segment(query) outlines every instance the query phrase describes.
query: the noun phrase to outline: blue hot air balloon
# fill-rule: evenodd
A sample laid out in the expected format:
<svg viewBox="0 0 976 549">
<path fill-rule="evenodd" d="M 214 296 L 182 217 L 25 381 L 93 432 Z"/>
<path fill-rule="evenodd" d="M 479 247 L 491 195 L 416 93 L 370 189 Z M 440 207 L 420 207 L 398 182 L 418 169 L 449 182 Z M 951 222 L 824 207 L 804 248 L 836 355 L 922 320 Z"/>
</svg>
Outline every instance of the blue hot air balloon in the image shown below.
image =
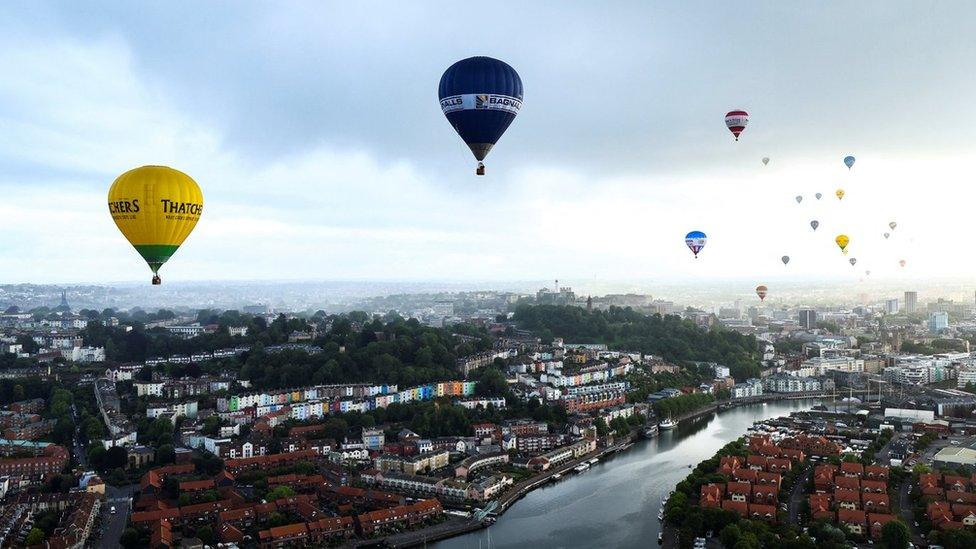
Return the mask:
<svg viewBox="0 0 976 549">
<path fill-rule="evenodd" d="M 441 77 L 438 93 L 442 110 L 450 123 L 471 150 L 479 163 L 477 171 L 478 175 L 484 175 L 484 159 L 515 118 L 522 105 L 523 95 L 522 82 L 517 72 L 507 64 L 494 58 L 478 56 L 461 60 L 450 66 Z"/>
<path fill-rule="evenodd" d="M 686 234 L 685 240 L 686 244 L 693 253 L 696 259 L 698 254 L 705 245 L 707 241 L 707 236 L 702 231 L 692 231 Z"/>
<path fill-rule="evenodd" d="M 846 156 L 843 161 L 846 166 L 850 169 L 851 169 L 855 162 L 855 157 L 853 156 Z"/>
</svg>

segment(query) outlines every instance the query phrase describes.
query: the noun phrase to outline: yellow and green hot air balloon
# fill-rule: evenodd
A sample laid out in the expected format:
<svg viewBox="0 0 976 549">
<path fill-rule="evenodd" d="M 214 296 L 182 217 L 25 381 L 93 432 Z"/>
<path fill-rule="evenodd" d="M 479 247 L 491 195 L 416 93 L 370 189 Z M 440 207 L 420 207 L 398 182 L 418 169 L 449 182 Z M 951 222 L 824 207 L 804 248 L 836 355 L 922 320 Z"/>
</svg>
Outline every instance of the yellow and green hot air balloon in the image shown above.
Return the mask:
<svg viewBox="0 0 976 549">
<path fill-rule="evenodd" d="M 835 194 L 839 200 L 842 200 L 846 192 L 842 189 L 836 189 Z"/>
<path fill-rule="evenodd" d="M 850 241 L 849 237 L 844 234 L 839 234 L 835 239 L 836 243 L 841 250 L 844 255 L 846 255 L 847 251 L 846 249 Z"/>
<path fill-rule="evenodd" d="M 145 260 L 153 272 L 152 284 L 160 284 L 159 269 L 176 251 L 193 230 L 202 213 L 203 205 L 203 195 L 197 183 L 183 172 L 164 166 L 144 166 L 124 173 L 113 182 L 108 194 L 108 207 L 113 219 L 121 232 Z"/>
</svg>

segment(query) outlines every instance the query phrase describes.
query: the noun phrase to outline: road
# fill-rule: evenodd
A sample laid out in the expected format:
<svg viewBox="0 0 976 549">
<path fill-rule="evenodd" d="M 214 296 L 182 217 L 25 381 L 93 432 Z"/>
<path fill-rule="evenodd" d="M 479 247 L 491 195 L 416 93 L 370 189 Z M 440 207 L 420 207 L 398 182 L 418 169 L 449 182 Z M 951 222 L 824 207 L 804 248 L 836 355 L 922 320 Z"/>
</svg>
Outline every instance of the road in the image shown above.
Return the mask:
<svg viewBox="0 0 976 549">
<path fill-rule="evenodd" d="M 119 541 L 125 529 L 131 509 L 131 499 L 134 492 L 138 489 L 138 485 L 134 484 L 123 487 L 106 486 L 106 499 L 101 508 L 102 536 L 95 542 L 98 547 L 113 548 L 119 547 Z M 111 514 L 111 506 L 116 507 L 116 514 Z"/>
<path fill-rule="evenodd" d="M 72 402 L 72 411 L 73 421 L 75 425 L 73 444 L 73 451 L 75 459 L 81 469 L 86 471 L 87 467 L 86 455 L 84 446 L 80 443 L 80 428 L 78 418 L 77 410 L 74 404 Z"/>
<path fill-rule="evenodd" d="M 807 465 L 804 473 L 794 484 L 791 490 L 789 502 L 789 518 L 790 524 L 799 524 L 799 513 L 804 497 L 804 492 L 808 481 L 813 473 L 813 469 L 812 465 Z"/>
</svg>

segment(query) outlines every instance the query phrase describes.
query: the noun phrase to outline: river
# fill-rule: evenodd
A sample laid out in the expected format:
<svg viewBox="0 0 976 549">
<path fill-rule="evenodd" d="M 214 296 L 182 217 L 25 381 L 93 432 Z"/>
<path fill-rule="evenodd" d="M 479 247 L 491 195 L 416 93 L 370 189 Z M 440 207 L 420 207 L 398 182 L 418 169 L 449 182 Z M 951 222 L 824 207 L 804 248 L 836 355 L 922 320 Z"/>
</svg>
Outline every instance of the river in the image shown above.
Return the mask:
<svg viewBox="0 0 976 549">
<path fill-rule="evenodd" d="M 440 542 L 435 545 L 438 549 L 509 548 L 590 548 L 594 547 L 639 548 L 655 547 L 660 525 L 657 516 L 663 496 L 690 473 L 689 464 L 694 465 L 712 456 L 720 447 L 742 435 L 754 422 L 812 408 L 818 401 L 785 401 L 739 407 L 683 422 L 674 430 L 662 432 L 657 438 L 639 441 L 628 450 L 599 463 L 581 475 L 572 474 L 531 492 L 515 504 L 489 528 Z"/>
</svg>

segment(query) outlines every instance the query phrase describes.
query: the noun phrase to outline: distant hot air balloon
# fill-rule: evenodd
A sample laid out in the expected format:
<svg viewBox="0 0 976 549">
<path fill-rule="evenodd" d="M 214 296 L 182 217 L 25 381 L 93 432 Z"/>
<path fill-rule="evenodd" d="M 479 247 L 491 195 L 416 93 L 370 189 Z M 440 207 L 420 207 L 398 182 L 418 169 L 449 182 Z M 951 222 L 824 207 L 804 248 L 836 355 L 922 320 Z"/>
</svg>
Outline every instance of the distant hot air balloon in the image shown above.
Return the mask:
<svg viewBox="0 0 976 549">
<path fill-rule="evenodd" d="M 903 259 L 899 261 L 899 265 L 902 267 L 905 267 L 906 263 L 906 260 Z"/>
<path fill-rule="evenodd" d="M 461 60 L 450 66 L 441 77 L 438 94 L 442 111 L 452 126 L 471 150 L 478 162 L 477 175 L 484 175 L 484 159 L 515 118 L 521 108 L 523 99 L 523 88 L 521 79 L 514 69 L 502 61 L 488 57 L 477 56 Z"/>
<path fill-rule="evenodd" d="M 835 194 L 839 200 L 842 200 L 846 192 L 842 189 L 836 189 Z"/>
<path fill-rule="evenodd" d="M 816 199 L 819 200 L 822 198 L 822 193 L 819 193 L 819 192 L 815 194 Z"/>
<path fill-rule="evenodd" d="M 846 255 L 847 252 L 846 249 L 850 241 L 849 237 L 844 234 L 840 234 L 835 238 L 835 242 L 844 254 Z"/>
<path fill-rule="evenodd" d="M 870 270 L 866 270 L 865 273 L 868 276 L 870 276 L 871 272 Z"/>
<path fill-rule="evenodd" d="M 108 193 L 108 208 L 119 230 L 145 260 L 154 274 L 152 284 L 160 284 L 159 269 L 176 251 L 193 230 L 202 213 L 203 195 L 197 183 L 183 172 L 164 166 L 144 166 L 125 172 L 114 181 Z"/>
<path fill-rule="evenodd" d="M 762 160 L 763 166 L 768 165 L 769 161 L 770 161 L 769 157 L 763 157 Z"/>
<path fill-rule="evenodd" d="M 811 220 L 810 223 L 810 225 L 815 232 L 819 226 L 819 221 L 817 220 Z"/>
<path fill-rule="evenodd" d="M 756 287 L 756 293 L 760 298 L 762 302 L 767 295 L 768 289 L 765 285 L 760 285 Z"/>
<path fill-rule="evenodd" d="M 897 227 L 897 223 L 893 221 L 888 224 L 891 230 L 893 230 Z"/>
<path fill-rule="evenodd" d="M 850 265 L 853 267 L 857 262 L 856 258 L 850 258 L 849 261 Z"/>
<path fill-rule="evenodd" d="M 843 161 L 846 166 L 850 169 L 851 169 L 855 162 L 855 157 L 853 156 L 846 156 Z"/>
<path fill-rule="evenodd" d="M 886 232 L 883 235 L 885 239 L 888 239 L 890 237 L 890 233 Z"/>
<path fill-rule="evenodd" d="M 781 260 L 785 266 L 786 265 L 790 262 L 790 258 L 788 255 L 784 255 L 781 259 Z"/>
<path fill-rule="evenodd" d="M 798 204 L 802 202 L 803 198 L 802 195 L 797 195 L 795 198 L 795 199 Z"/>
<path fill-rule="evenodd" d="M 707 241 L 707 236 L 702 231 L 690 231 L 685 238 L 685 242 L 696 258 L 698 254 L 705 245 Z"/>
<path fill-rule="evenodd" d="M 737 142 L 740 134 L 746 127 L 748 123 L 748 113 L 742 110 L 734 110 L 727 113 L 725 117 L 725 122 L 728 129 L 732 132 L 735 138 Z"/>
</svg>

